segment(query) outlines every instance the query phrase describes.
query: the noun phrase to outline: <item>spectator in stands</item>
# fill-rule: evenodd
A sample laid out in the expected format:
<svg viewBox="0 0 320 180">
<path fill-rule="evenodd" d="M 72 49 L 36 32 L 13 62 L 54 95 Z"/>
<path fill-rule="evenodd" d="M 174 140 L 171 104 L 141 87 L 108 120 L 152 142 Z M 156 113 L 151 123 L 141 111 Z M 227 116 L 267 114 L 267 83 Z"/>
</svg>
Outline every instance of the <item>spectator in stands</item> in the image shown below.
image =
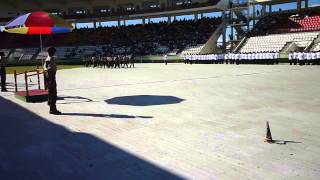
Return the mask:
<svg viewBox="0 0 320 180">
<path fill-rule="evenodd" d="M 189 20 L 175 21 L 169 24 L 166 22 L 155 23 L 142 25 L 140 24 L 127 26 L 113 27 L 101 27 L 94 29 L 77 29 L 70 33 L 59 35 L 53 35 L 49 37 L 45 37 L 46 44 L 50 46 L 70 46 L 108 44 L 110 47 L 101 51 L 117 54 L 123 54 L 128 53 L 126 49 L 130 49 L 137 55 L 154 55 L 166 53 L 175 49 L 183 49 L 187 46 L 191 45 L 203 44 L 207 41 L 222 20 L 221 18 L 207 18 L 203 17 L 197 21 Z M 15 43 L 10 45 L 14 47 L 17 46 L 30 47 L 38 45 L 38 38 L 32 36 L 24 37 L 14 35 L 6 33 L 0 33 L 0 39 L 8 39 L 6 40 Z M 163 46 L 169 49 L 164 52 L 159 52 L 159 48 L 157 48 Z M 72 49 L 68 54 L 70 54 L 71 58 L 76 55 Z M 86 55 L 90 54 L 85 54 L 87 50 L 75 52 Z M 1 42 L 0 48 L 7 48 L 2 44 L 6 44 Z"/>
<path fill-rule="evenodd" d="M 5 56 L 3 52 L 0 52 L 0 67 L 1 65 L 0 69 L 1 83 L 1 91 L 3 92 L 7 92 L 6 85 L 6 70 L 5 63 L 5 59 L 4 55 Z"/>
<path fill-rule="evenodd" d="M 46 75 L 48 86 L 48 105 L 50 106 L 50 110 L 49 113 L 52 114 L 57 115 L 61 115 L 61 112 L 57 110 L 56 105 L 57 97 L 57 93 L 56 74 L 57 69 L 56 64 L 54 58 L 55 52 L 56 54 L 56 49 L 53 47 L 49 47 L 48 50 L 48 56 L 45 61 L 44 68 L 45 72 L 46 70 Z"/>
</svg>

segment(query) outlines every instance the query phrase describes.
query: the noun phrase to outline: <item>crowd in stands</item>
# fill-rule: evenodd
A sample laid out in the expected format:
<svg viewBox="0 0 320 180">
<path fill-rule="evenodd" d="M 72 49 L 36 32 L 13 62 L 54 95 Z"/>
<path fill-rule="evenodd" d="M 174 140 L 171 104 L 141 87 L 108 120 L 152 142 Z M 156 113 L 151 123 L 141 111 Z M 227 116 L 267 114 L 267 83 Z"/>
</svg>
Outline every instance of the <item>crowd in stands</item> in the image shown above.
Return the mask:
<svg viewBox="0 0 320 180">
<path fill-rule="evenodd" d="M 81 29 L 75 30 L 65 39 L 65 43 L 72 45 L 76 44 L 81 45 L 109 44 L 115 47 L 131 48 L 137 54 L 146 55 L 157 54 L 157 48 L 160 46 L 167 46 L 169 51 L 176 49 L 183 49 L 185 46 L 190 45 L 202 44 L 206 42 L 210 36 L 221 22 L 221 19 L 211 18 L 203 18 L 196 22 L 192 20 L 175 21 L 169 24 L 166 22 L 154 23 L 142 25 L 142 24 L 128 26 L 114 27 L 100 27 L 96 29 Z"/>
<path fill-rule="evenodd" d="M 102 49 L 107 53 L 112 53 L 113 49 L 124 49 L 121 54 L 132 53 L 142 55 L 150 55 L 166 53 L 178 49 L 183 49 L 187 46 L 200 44 L 204 44 L 221 22 L 221 18 L 202 18 L 197 21 L 189 20 L 175 21 L 171 23 L 165 22 L 153 23 L 142 25 L 143 24 L 117 27 L 101 27 L 94 29 L 76 29 L 72 32 L 68 34 L 64 34 L 49 36 L 43 36 L 43 41 L 46 46 L 74 46 L 86 45 L 84 46 L 93 45 L 108 45 L 108 48 Z M 2 44 L 3 48 L 32 47 L 39 47 L 39 36 L 31 36 L 15 35 L 4 33 L 0 33 L 0 38 L 3 37 L 5 45 Z M 159 47 L 163 47 L 160 51 Z"/>
</svg>

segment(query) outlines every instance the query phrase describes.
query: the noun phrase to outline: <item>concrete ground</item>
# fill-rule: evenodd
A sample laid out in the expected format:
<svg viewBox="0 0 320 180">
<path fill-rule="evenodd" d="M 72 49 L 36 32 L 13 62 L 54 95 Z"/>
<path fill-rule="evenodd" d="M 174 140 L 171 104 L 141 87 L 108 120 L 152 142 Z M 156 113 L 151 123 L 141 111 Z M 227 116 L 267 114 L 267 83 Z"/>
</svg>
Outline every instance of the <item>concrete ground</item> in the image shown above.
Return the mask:
<svg viewBox="0 0 320 180">
<path fill-rule="evenodd" d="M 60 116 L 49 115 L 46 103 L 28 104 L 14 98 L 13 93 L 1 93 L 0 102 L 1 114 L 0 141 L 0 179 L 212 179 L 320 179 L 320 173 L 320 80 L 320 66 L 258 65 L 198 65 L 170 64 L 166 66 L 162 64 L 137 64 L 135 69 L 102 69 L 84 68 L 58 71 L 57 77 L 59 102 L 57 106 L 64 114 Z M 266 130 L 266 121 L 270 122 L 273 139 L 278 140 L 278 144 L 269 144 L 264 142 Z M 7 81 L 12 82 L 13 77 L 9 76 Z M 11 83 L 8 87 L 13 90 Z"/>
</svg>

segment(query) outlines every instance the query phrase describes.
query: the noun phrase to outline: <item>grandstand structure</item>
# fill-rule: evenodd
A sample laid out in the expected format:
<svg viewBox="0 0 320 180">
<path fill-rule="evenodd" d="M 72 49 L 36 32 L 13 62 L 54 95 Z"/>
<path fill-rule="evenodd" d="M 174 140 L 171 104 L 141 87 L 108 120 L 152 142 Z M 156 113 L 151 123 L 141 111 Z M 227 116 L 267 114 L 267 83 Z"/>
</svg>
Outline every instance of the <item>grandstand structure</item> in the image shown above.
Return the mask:
<svg viewBox="0 0 320 180">
<path fill-rule="evenodd" d="M 44 11 L 61 16 L 74 25 L 76 29 L 70 34 L 62 35 L 44 36 L 44 42 L 45 46 L 57 46 L 57 59 L 80 59 L 85 56 L 89 56 L 105 54 L 135 54 L 139 56 L 168 54 L 173 55 L 207 54 L 231 52 L 251 53 L 256 52 L 276 52 L 287 54 L 292 51 L 318 51 L 320 47 L 319 43 L 320 19 L 319 7 L 309 7 L 308 0 L 303 2 L 299 1 L 283 0 L 168 0 L 147 1 L 143 0 L 134 1 L 121 0 L 113 1 L 91 0 L 84 1 L 68 0 L 28 1 L 7 0 L 0 5 L 0 24 L 4 25 L 11 19 L 20 14 L 33 11 Z M 32 60 L 39 60 L 45 56 L 45 52 L 39 49 L 39 38 L 35 36 L 25 36 L 0 33 L 2 41 L 0 48 L 12 62 Z M 296 9 L 288 11 L 272 11 L 272 6 L 289 2 L 297 2 Z M 92 23 L 92 28 L 81 29 L 76 25 L 80 23 Z M 195 19 L 178 21 L 177 16 L 192 15 Z M 103 23 L 111 21 L 117 22 L 117 27 L 103 27 Z M 220 17 L 210 18 L 205 18 L 204 13 L 220 13 Z M 142 24 L 134 25 L 126 25 L 129 20 L 139 20 Z M 152 23 L 152 18 L 165 18 L 166 22 Z"/>
</svg>

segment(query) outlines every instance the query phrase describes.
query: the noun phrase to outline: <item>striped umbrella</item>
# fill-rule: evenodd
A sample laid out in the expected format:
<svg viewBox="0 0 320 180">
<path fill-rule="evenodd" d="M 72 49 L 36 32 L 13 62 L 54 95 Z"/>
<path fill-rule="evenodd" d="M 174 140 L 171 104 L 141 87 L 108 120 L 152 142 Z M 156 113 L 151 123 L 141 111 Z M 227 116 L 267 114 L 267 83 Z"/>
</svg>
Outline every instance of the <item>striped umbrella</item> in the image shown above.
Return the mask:
<svg viewBox="0 0 320 180">
<path fill-rule="evenodd" d="M 69 23 L 67 22 L 63 19 L 57 16 L 49 14 L 49 13 L 41 11 L 37 11 L 39 12 L 33 12 L 22 15 L 16 18 L 11 21 L 4 27 L 4 31 L 9 33 L 22 34 L 33 35 L 37 34 L 40 35 L 40 47 L 42 51 L 42 39 L 41 35 L 47 35 L 63 33 L 68 33 L 72 31 L 73 30 L 73 26 Z"/>
</svg>

